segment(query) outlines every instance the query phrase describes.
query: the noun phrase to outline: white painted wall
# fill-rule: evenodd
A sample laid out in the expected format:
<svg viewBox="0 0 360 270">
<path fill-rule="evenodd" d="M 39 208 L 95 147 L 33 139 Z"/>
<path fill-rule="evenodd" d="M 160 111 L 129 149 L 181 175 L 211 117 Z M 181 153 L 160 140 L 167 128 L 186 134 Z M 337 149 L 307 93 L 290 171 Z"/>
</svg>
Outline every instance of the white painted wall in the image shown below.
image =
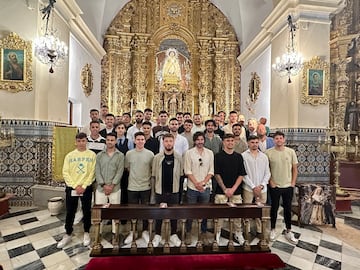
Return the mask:
<svg viewBox="0 0 360 270">
<path fill-rule="evenodd" d="M 256 59 L 247 66 L 242 66 L 241 79 L 241 113 L 245 116 L 246 120 L 250 118 L 254 118 L 258 119 L 261 117 L 266 117 L 268 121 L 267 120 L 267 125 L 270 125 L 271 121 L 270 114 L 270 102 L 271 90 L 270 92 L 271 84 L 270 78 L 271 74 L 271 46 L 269 46 Z M 254 109 L 254 112 L 251 111 L 246 103 L 249 97 L 249 85 L 251 78 L 251 72 L 256 72 L 261 80 L 260 93 L 258 99 L 254 104 L 250 103 L 252 108 Z"/>
<path fill-rule="evenodd" d="M 99 109 L 100 107 L 100 101 L 101 67 L 101 63 L 97 62 L 92 56 L 79 42 L 73 35 L 70 35 L 70 40 L 69 45 L 70 49 L 69 60 L 69 99 L 74 103 L 73 110 L 73 125 L 78 126 L 82 126 L 86 125 L 90 121 L 89 114 L 90 109 L 94 108 Z M 87 63 L 91 64 L 92 68 L 93 78 L 93 90 L 90 96 L 86 97 L 81 86 L 81 70 Z"/>
</svg>

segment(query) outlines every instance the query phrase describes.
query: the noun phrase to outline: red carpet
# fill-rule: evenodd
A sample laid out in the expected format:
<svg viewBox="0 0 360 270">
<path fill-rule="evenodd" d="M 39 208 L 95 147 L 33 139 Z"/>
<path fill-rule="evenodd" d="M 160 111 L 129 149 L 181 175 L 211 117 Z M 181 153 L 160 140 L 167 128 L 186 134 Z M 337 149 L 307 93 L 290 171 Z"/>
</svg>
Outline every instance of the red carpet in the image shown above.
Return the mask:
<svg viewBox="0 0 360 270">
<path fill-rule="evenodd" d="M 276 254 L 268 253 L 237 253 L 235 254 L 230 254 L 178 255 L 145 256 L 129 256 L 107 257 L 102 257 L 92 258 L 88 264 L 86 270 L 124 269 L 129 270 L 189 270 L 193 269 L 200 270 L 226 270 L 244 269 L 246 270 L 255 269 L 260 270 L 286 267 L 282 261 Z"/>
</svg>

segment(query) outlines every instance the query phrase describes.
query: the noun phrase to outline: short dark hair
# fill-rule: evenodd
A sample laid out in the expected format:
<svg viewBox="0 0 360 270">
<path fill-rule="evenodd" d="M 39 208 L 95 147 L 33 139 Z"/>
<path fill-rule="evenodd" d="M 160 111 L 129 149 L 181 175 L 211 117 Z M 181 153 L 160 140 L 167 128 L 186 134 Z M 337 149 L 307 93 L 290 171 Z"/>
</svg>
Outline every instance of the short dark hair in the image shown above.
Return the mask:
<svg viewBox="0 0 360 270">
<path fill-rule="evenodd" d="M 177 112 L 176 115 L 183 115 L 183 112 Z"/>
<path fill-rule="evenodd" d="M 191 119 L 187 119 L 183 122 L 185 123 L 189 123 L 193 124 L 193 121 Z"/>
<path fill-rule="evenodd" d="M 138 131 L 140 132 L 136 132 L 134 135 L 135 140 L 136 138 L 136 137 L 140 136 L 144 136 L 145 138 L 145 134 L 141 131 Z"/>
<path fill-rule="evenodd" d="M 166 133 L 162 135 L 162 140 L 164 140 L 166 138 L 171 138 L 175 139 L 173 134 L 169 133 Z"/>
<path fill-rule="evenodd" d="M 107 105 L 103 105 L 100 107 L 105 108 L 109 108 Z"/>
<path fill-rule="evenodd" d="M 92 120 L 89 125 L 90 127 L 91 125 L 91 124 L 95 123 L 100 125 L 100 122 L 97 120 Z"/>
<path fill-rule="evenodd" d="M 81 132 L 77 134 L 75 138 L 78 139 L 82 139 L 87 138 L 87 134 L 83 132 Z"/>
<path fill-rule="evenodd" d="M 159 113 L 159 115 L 164 114 L 168 115 L 167 111 L 163 110 L 162 109 Z"/>
<path fill-rule="evenodd" d="M 205 125 L 206 127 L 208 123 L 212 123 L 215 127 L 216 125 L 216 124 L 214 120 L 213 119 L 209 119 L 205 121 Z"/>
<path fill-rule="evenodd" d="M 238 114 L 238 112 L 233 110 L 234 111 L 230 111 L 229 114 Z"/>
<path fill-rule="evenodd" d="M 260 138 L 256 135 L 250 135 L 247 139 L 247 141 L 256 140 L 254 139 L 258 139 Z"/>
<path fill-rule="evenodd" d="M 153 112 L 151 108 L 145 108 L 144 112 Z"/>
<path fill-rule="evenodd" d="M 131 119 L 131 114 L 129 112 L 125 112 L 121 115 L 125 116 L 123 115 L 128 115 Z"/>
<path fill-rule="evenodd" d="M 110 136 L 112 136 L 116 138 L 117 138 L 117 134 L 115 132 L 111 132 L 106 134 L 106 138 Z"/>
<path fill-rule="evenodd" d="M 118 122 L 116 122 L 115 126 L 114 124 L 114 128 L 115 130 L 118 126 L 123 125 L 125 128 L 126 130 L 126 126 L 124 122 L 120 121 Z"/>
<path fill-rule="evenodd" d="M 149 125 L 151 128 L 152 124 L 150 121 L 144 121 L 142 124 L 142 126 L 147 125 Z"/>
<path fill-rule="evenodd" d="M 174 121 L 178 121 L 177 118 L 173 117 L 169 120 L 169 122 Z"/>
<path fill-rule="evenodd" d="M 139 110 L 137 110 L 136 109 L 135 114 L 138 113 L 139 113 L 143 114 L 143 111 Z"/>
<path fill-rule="evenodd" d="M 235 135 L 231 133 L 226 133 L 225 135 L 224 133 L 223 140 L 224 140 L 228 138 L 235 138 Z"/>
<path fill-rule="evenodd" d="M 283 132 L 278 130 L 278 131 L 275 132 L 273 136 L 274 139 L 276 136 L 280 136 L 285 137 L 285 134 Z"/>
<path fill-rule="evenodd" d="M 91 108 L 90 113 L 93 112 L 99 112 L 99 110 L 97 109 L 92 109 Z"/>
<path fill-rule="evenodd" d="M 115 118 L 114 114 L 110 113 L 108 113 L 108 115 L 107 113 L 105 117 L 111 117 Z"/>
<path fill-rule="evenodd" d="M 242 127 L 241 124 L 237 123 L 236 123 L 232 125 L 232 128 L 236 126 Z"/>
<path fill-rule="evenodd" d="M 182 114 L 184 115 L 182 116 L 189 115 L 191 118 L 191 113 L 190 112 L 186 112 Z"/>
<path fill-rule="evenodd" d="M 193 140 L 194 142 L 199 138 L 197 137 L 201 137 L 202 136 L 205 140 L 205 136 L 204 132 L 198 131 L 199 132 L 195 132 L 193 135 Z"/>
</svg>

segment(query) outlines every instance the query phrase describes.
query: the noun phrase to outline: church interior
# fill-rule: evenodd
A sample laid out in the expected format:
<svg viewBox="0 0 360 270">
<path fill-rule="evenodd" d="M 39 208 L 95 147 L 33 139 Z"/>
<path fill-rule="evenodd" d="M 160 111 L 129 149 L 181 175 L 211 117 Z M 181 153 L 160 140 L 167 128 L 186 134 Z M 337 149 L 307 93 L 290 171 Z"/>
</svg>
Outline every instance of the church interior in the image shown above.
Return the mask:
<svg viewBox="0 0 360 270">
<path fill-rule="evenodd" d="M 281 234 L 268 248 L 286 264 L 285 269 L 360 269 L 360 177 L 360 0 L 354 0 L 127 0 L 0 0 L 0 191 L 4 196 L 0 201 L 0 265 L 5 269 L 86 269 L 91 249 L 81 245 L 81 228 L 76 227 L 72 244 L 63 249 L 57 249 L 56 244 L 64 234 L 64 213 L 52 217 L 47 208 L 49 199 L 56 196 L 64 197 L 64 184 L 59 169 L 61 152 L 73 147 L 74 132 L 89 123 L 89 110 L 106 105 L 115 116 L 127 113 L 134 115 L 136 110 L 152 109 L 155 121 L 159 112 L 165 110 L 173 117 L 178 111 L 200 114 L 204 120 L 210 119 L 220 111 L 229 112 L 236 111 L 247 119 L 266 118 L 271 134 L 280 129 L 286 136 L 286 146 L 295 150 L 298 160 L 297 192 L 293 210 L 294 231 L 300 243 L 291 246 Z M 336 221 L 332 224 L 311 225 L 303 221 L 301 203 L 310 185 L 318 185 L 328 190 Z M 111 240 L 104 237 L 101 244 L 112 249 Z M 59 43 L 50 50 L 44 48 L 46 42 L 55 42 Z M 278 225 L 279 232 L 284 228 L 280 214 Z M 146 247 L 146 243 L 139 241 L 138 246 Z"/>
</svg>

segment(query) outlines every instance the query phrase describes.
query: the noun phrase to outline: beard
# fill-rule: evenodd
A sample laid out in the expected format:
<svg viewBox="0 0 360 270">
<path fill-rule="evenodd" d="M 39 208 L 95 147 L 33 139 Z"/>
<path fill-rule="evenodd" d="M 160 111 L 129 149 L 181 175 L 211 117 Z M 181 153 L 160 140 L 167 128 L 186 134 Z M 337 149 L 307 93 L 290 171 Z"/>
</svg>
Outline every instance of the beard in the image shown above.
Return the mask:
<svg viewBox="0 0 360 270">
<path fill-rule="evenodd" d="M 170 147 L 165 147 L 163 148 L 167 151 L 171 151 L 175 148 L 172 146 L 168 146 Z"/>
</svg>

